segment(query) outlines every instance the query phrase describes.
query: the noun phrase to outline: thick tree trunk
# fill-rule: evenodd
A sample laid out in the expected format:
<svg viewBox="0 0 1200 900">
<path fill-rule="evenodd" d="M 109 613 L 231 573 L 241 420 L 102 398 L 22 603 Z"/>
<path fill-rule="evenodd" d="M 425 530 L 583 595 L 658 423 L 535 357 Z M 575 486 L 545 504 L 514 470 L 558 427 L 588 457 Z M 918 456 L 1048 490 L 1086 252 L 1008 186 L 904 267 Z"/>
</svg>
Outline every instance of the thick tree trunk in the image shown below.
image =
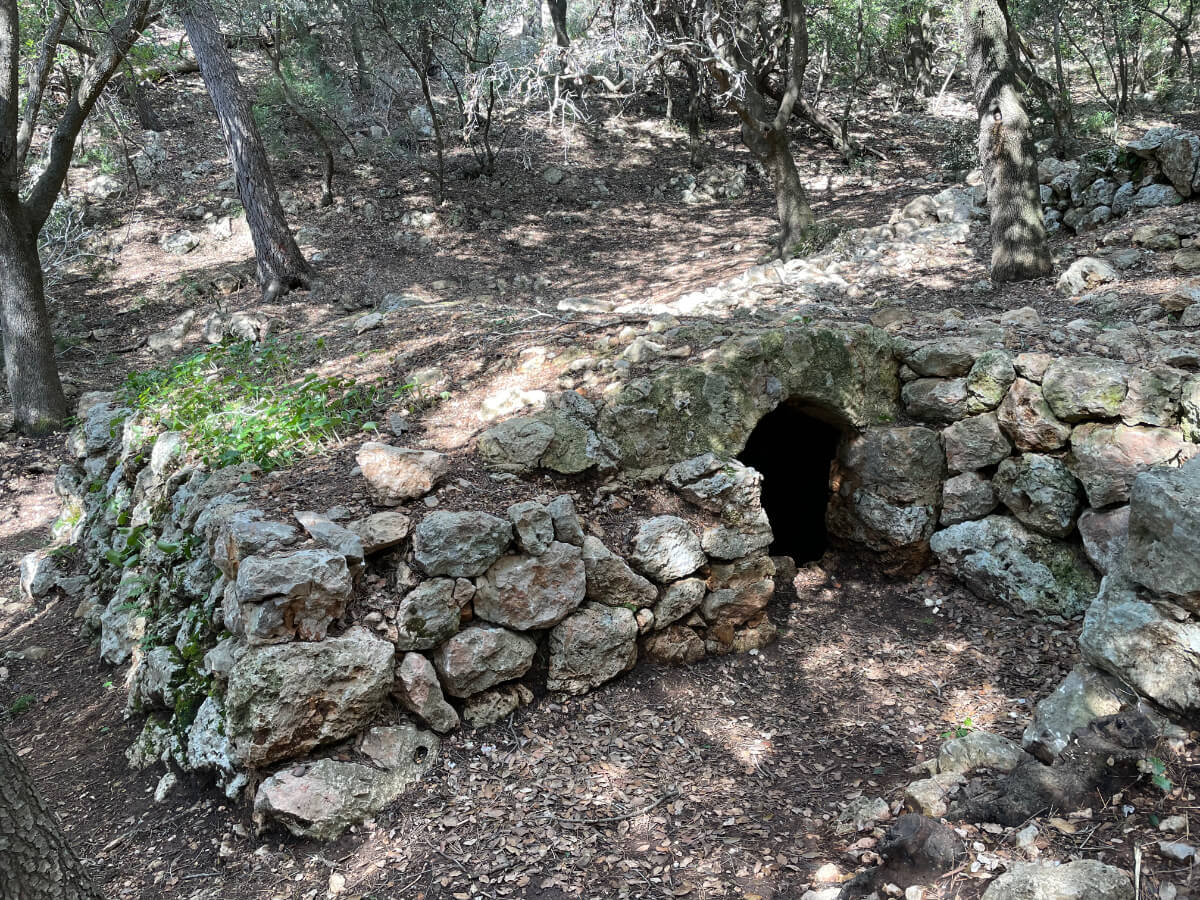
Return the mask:
<svg viewBox="0 0 1200 900">
<path fill-rule="evenodd" d="M 104 900 L 64 838 L 57 820 L 41 799 L 23 765 L 4 736 L 0 732 L 0 896 L 5 900 Z"/>
<path fill-rule="evenodd" d="M 255 246 L 259 283 L 269 295 L 276 296 L 292 288 L 308 286 L 311 272 L 289 229 L 274 183 L 265 149 L 255 123 L 251 104 L 242 86 L 235 66 L 207 0 L 192 0 L 183 13 L 183 23 L 201 70 L 201 74 L 218 117 L 233 167 L 239 194 Z"/>
<path fill-rule="evenodd" d="M 790 150 L 790 144 L 786 132 L 769 132 L 764 139 L 769 149 L 764 163 L 771 175 L 776 197 L 777 213 L 781 228 L 780 239 L 780 256 L 786 259 L 791 253 L 792 248 L 802 239 L 815 222 L 803 185 Z"/>
<path fill-rule="evenodd" d="M 571 45 L 567 29 L 567 0 L 547 0 L 547 3 L 555 33 L 556 44 L 559 48 L 566 49 Z"/>
<path fill-rule="evenodd" d="M 967 59 L 973 82 L 980 131 L 979 152 L 987 190 L 991 224 L 992 254 L 991 277 L 997 281 L 1013 281 L 1045 276 L 1053 266 L 1047 244 L 1038 188 L 1037 169 L 1029 118 L 1019 91 L 1014 51 L 1009 45 L 1007 16 L 998 0 L 965 0 L 963 7 L 964 42 L 968 49 Z"/>
<path fill-rule="evenodd" d="M 42 274 L 36 238 L 25 211 L 14 191 L 0 192 L 0 325 L 3 329 L 3 345 L 7 382 L 14 413 L 14 428 L 23 433 L 42 433 L 59 427 L 69 414 L 55 362 L 54 346 L 44 294 Z"/>
</svg>

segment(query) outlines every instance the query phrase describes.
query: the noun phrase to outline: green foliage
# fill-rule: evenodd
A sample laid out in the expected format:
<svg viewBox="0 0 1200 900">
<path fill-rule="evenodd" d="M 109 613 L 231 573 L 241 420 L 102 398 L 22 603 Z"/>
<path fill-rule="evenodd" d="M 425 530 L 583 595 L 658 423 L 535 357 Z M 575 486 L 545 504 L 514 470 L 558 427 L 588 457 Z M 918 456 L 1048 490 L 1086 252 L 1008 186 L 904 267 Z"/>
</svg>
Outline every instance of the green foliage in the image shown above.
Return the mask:
<svg viewBox="0 0 1200 900">
<path fill-rule="evenodd" d="M 943 740 L 955 739 L 964 737 L 974 730 L 973 721 L 971 717 L 966 717 L 960 726 L 943 732 L 940 735 Z"/>
<path fill-rule="evenodd" d="M 1113 112 L 1107 109 L 1095 111 L 1084 118 L 1078 125 L 1081 134 L 1088 135 L 1098 134 L 1112 128 L 1115 120 Z"/>
<path fill-rule="evenodd" d="M 801 239 L 788 248 L 788 258 L 804 258 L 820 252 L 829 246 L 838 236 L 842 232 L 842 227 L 837 221 L 817 221 L 804 234 Z"/>
<path fill-rule="evenodd" d="M 130 375 L 125 386 L 123 401 L 139 412 L 142 418 L 162 428 L 183 432 L 190 449 L 211 466 L 226 466 L 252 460 L 267 471 L 291 464 L 296 458 L 319 451 L 326 444 L 369 420 L 380 399 L 378 388 L 358 385 L 353 379 L 309 374 L 295 378 L 292 357 L 276 342 L 256 346 L 247 341 L 224 344 L 196 354 L 168 368 Z"/>
<path fill-rule="evenodd" d="M 16 698 L 10 706 L 9 711 L 10 716 L 15 718 L 29 709 L 35 703 L 35 698 L 33 695 L 25 694 Z"/>
<path fill-rule="evenodd" d="M 1168 775 L 1166 763 L 1158 757 L 1150 757 L 1140 762 L 1139 767 L 1143 773 L 1150 776 L 1150 781 L 1165 794 L 1170 793 L 1174 788 L 1174 783 Z"/>
</svg>

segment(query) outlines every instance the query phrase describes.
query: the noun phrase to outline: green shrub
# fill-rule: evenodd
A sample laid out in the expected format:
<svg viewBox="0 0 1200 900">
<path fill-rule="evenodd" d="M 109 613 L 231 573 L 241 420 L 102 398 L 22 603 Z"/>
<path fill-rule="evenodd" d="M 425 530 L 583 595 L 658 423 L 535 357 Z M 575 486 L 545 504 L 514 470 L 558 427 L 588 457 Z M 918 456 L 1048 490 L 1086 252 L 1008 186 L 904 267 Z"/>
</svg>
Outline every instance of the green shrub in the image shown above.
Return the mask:
<svg viewBox="0 0 1200 900">
<path fill-rule="evenodd" d="M 275 341 L 256 346 L 248 341 L 224 344 L 196 354 L 170 367 L 131 375 L 124 388 L 124 402 L 136 410 L 142 418 L 164 429 L 182 432 L 190 449 L 211 466 L 226 466 L 252 460 L 267 471 L 291 464 L 296 458 L 318 452 L 325 444 L 366 423 L 379 400 L 379 390 L 342 377 L 294 376 L 292 358 Z"/>
</svg>

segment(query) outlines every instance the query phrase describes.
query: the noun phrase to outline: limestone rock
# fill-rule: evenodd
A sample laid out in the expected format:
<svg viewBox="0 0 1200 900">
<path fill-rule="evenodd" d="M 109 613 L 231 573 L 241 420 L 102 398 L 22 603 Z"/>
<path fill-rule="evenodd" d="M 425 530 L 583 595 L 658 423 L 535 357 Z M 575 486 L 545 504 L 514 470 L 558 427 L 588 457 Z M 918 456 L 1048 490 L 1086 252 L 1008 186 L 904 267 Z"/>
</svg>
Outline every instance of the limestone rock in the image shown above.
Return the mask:
<svg viewBox="0 0 1200 900">
<path fill-rule="evenodd" d="M 322 758 L 313 764 L 276 773 L 263 782 L 255 796 L 254 813 L 257 822 L 277 821 L 295 836 L 328 841 L 337 838 L 348 826 L 369 819 L 397 798 L 432 766 L 434 752 L 429 748 L 420 762 L 408 762 L 396 770 L 383 772 L 371 766 Z"/>
<path fill-rule="evenodd" d="M 612 606 L 648 607 L 654 604 L 659 593 L 651 582 L 634 572 L 624 560 L 614 554 L 598 539 L 590 536 L 583 539 L 582 558 L 586 573 L 587 590 L 586 595 L 588 600 Z"/>
<path fill-rule="evenodd" d="M 998 506 L 1000 501 L 990 480 L 976 472 L 966 472 L 949 478 L 945 483 L 943 490 L 943 503 L 940 518 L 940 525 L 947 526 L 987 516 Z"/>
<path fill-rule="evenodd" d="M 1092 509 L 1088 509 L 1081 513 L 1077 523 L 1085 553 L 1092 564 L 1102 574 L 1110 574 L 1115 572 L 1127 544 L 1129 518 L 1129 506 L 1122 506 L 1114 509 L 1101 511 Z"/>
<path fill-rule="evenodd" d="M 765 609 L 774 593 L 774 582 L 775 566 L 769 557 L 757 557 L 740 560 L 727 564 L 712 564 L 707 582 L 708 591 L 699 609 L 705 621 L 713 625 L 737 626 L 756 618 Z"/>
<path fill-rule="evenodd" d="M 559 622 L 583 601 L 586 588 L 585 564 L 579 547 L 553 541 L 541 556 L 509 555 L 498 559 L 478 581 L 474 607 L 477 616 L 491 622 L 521 631 L 549 628 Z"/>
<path fill-rule="evenodd" d="M 736 460 L 723 460 L 711 452 L 673 465 L 663 478 L 670 486 L 691 503 L 715 513 L 733 512 L 758 509 L 762 480 L 760 473 Z"/>
<path fill-rule="evenodd" d="M 56 558 L 45 551 L 34 551 L 23 556 L 20 561 L 19 583 L 22 594 L 30 600 L 45 598 L 56 585 L 61 574 L 58 567 Z"/>
<path fill-rule="evenodd" d="M 965 774 L 979 768 L 988 768 L 1001 773 L 1011 772 L 1025 757 L 1025 753 L 1018 744 L 1002 736 L 979 730 L 973 730 L 963 736 L 949 740 L 940 747 L 937 761 L 939 773 L 954 773 Z"/>
<path fill-rule="evenodd" d="M 413 547 L 415 559 L 427 574 L 455 577 L 472 577 L 482 574 L 502 555 L 512 538 L 512 527 L 509 522 L 482 512 L 439 512 L 426 516 L 413 532 Z"/>
<path fill-rule="evenodd" d="M 993 481 L 999 499 L 1019 521 L 1041 533 L 1054 537 L 1065 537 L 1074 529 L 1076 512 L 1078 508 L 1078 485 L 1068 468 L 1056 458 L 1039 454 L 1024 454 L 1018 457 L 1004 460 L 999 467 Z"/>
<path fill-rule="evenodd" d="M 920 378 L 905 385 L 902 391 L 902 399 L 906 411 L 915 418 L 926 421 L 938 423 L 946 423 L 953 422 L 967 415 L 968 407 L 968 396 L 965 378 L 942 379 L 938 378 Z"/>
<path fill-rule="evenodd" d="M 664 587 L 658 600 L 653 609 L 655 630 L 660 630 L 684 617 L 698 608 L 706 592 L 705 580 L 697 578 L 690 578 L 668 584 Z"/>
<path fill-rule="evenodd" d="M 136 601 L 143 591 L 142 581 L 137 573 L 127 570 L 113 596 L 100 616 L 101 633 L 100 654 L 103 661 L 118 666 L 127 660 L 145 633 L 147 621 L 145 608 Z"/>
<path fill-rule="evenodd" d="M 363 628 L 354 627 L 343 636 L 316 642 L 299 642 L 251 649 L 240 658 L 229 674 L 225 698 L 226 730 L 233 758 L 242 766 L 259 767 L 284 759 L 297 757 L 320 745 L 344 739 L 360 729 L 374 715 L 392 685 L 395 651 L 391 644 L 375 638 Z"/>
<path fill-rule="evenodd" d="M 704 643 L 694 630 L 682 625 L 671 625 L 664 630 L 653 633 L 643 640 L 642 649 L 647 658 L 656 663 L 675 666 L 689 665 L 705 657 Z"/>
<path fill-rule="evenodd" d="M 271 553 L 282 549 L 296 541 L 298 537 L 297 529 L 286 523 L 264 520 L 264 512 L 256 509 L 240 509 L 210 525 L 212 537 L 209 543 L 210 554 L 214 563 L 227 578 L 235 578 L 242 560 L 252 556 Z"/>
<path fill-rule="evenodd" d="M 352 572 L 361 572 L 365 554 L 364 544 L 358 535 L 334 522 L 326 516 L 310 511 L 296 511 L 295 516 L 310 537 L 319 545 L 344 556 Z"/>
<path fill-rule="evenodd" d="M 1004 516 L 990 516 L 986 519 L 957 524 L 934 535 L 930 545 L 943 566 L 978 596 L 1024 610 L 1069 617 L 1086 609 L 1097 589 L 1096 577 L 1077 547 L 1031 532 L 1014 519 Z"/>
<path fill-rule="evenodd" d="M 904 807 L 910 811 L 935 818 L 941 818 L 947 814 L 950 800 L 966 782 L 965 778 L 956 771 L 932 776 L 927 779 L 922 779 L 909 784 L 904 791 Z"/>
<path fill-rule="evenodd" d="M 411 520 L 403 513 L 392 511 L 383 511 L 351 523 L 346 527 L 357 536 L 362 543 L 364 553 L 368 556 L 400 545 L 408 535 L 411 528 Z"/>
<path fill-rule="evenodd" d="M 1128 520 L 1128 550 L 1125 559 L 1132 578 L 1156 593 L 1172 600 L 1195 614 L 1200 614 L 1200 458 L 1196 458 L 1179 469 L 1157 468 L 1138 475 L 1133 483 Z"/>
<path fill-rule="evenodd" d="M 833 493 L 826 517 L 830 532 L 840 538 L 864 545 L 882 554 L 888 564 L 899 569 L 920 568 L 928 557 L 928 539 L 936 526 L 945 466 L 945 455 L 938 432 L 922 427 L 876 427 L 846 441 L 839 450 L 831 481 Z"/>
<path fill-rule="evenodd" d="M 1186 440 L 1194 442 L 1200 442 L 1200 376 L 1192 376 L 1185 381 L 1181 390 L 1181 430 Z"/>
<path fill-rule="evenodd" d="M 1120 281 L 1118 273 L 1104 260 L 1094 257 L 1083 257 L 1074 261 L 1060 276 L 1057 283 L 1057 291 L 1062 296 L 1077 296 L 1088 291 Z"/>
<path fill-rule="evenodd" d="M 565 619 L 549 633 L 549 668 L 547 688 L 574 694 L 583 693 L 632 668 L 636 661 L 638 628 L 633 612 L 627 609 L 588 603 Z"/>
<path fill-rule="evenodd" d="M 1010 443 L 1000 429 L 996 415 L 990 412 L 963 419 L 942 430 L 942 438 L 946 453 L 948 469 L 952 472 L 965 472 L 978 470 L 995 464 L 1008 457 L 1012 450 Z"/>
<path fill-rule="evenodd" d="M 584 532 L 572 498 L 565 494 L 555 498 L 546 506 L 552 520 L 555 540 L 576 546 L 582 546 L 584 541 Z"/>
<path fill-rule="evenodd" d="M 1145 696 L 1172 711 L 1188 716 L 1200 714 L 1200 657 L 1193 648 L 1200 646 L 1200 624 L 1196 620 L 1183 618 L 1139 596 L 1133 584 L 1116 574 L 1105 579 L 1100 593 L 1088 609 L 1079 641 L 1083 659 L 1113 674 Z"/>
<path fill-rule="evenodd" d="M 460 624 L 462 604 L 455 595 L 456 582 L 449 578 L 435 578 L 420 583 L 405 595 L 398 605 L 395 617 L 397 636 L 394 642 L 398 651 L 427 650 L 436 646 L 449 638 L 457 632 Z"/>
<path fill-rule="evenodd" d="M 1077 357 L 1056 361 L 1047 369 L 1042 382 L 1042 394 L 1055 416 L 1065 422 L 1076 422 L 1089 418 L 1114 418 L 1118 415 L 1128 392 L 1128 367 L 1111 360 L 1094 357 Z"/>
<path fill-rule="evenodd" d="M 1012 385 L 998 409 L 997 417 L 999 425 L 1021 451 L 1043 452 L 1056 450 L 1066 445 L 1071 433 L 1071 427 L 1057 418 L 1044 398 L 1041 387 L 1033 381 L 1018 377 Z"/>
<path fill-rule="evenodd" d="M 226 590 L 224 612 L 226 627 L 252 644 L 266 644 L 295 638 L 312 641 L 322 640 L 331 621 L 342 614 L 352 591 L 352 584 L 345 556 L 331 550 L 304 550 L 282 555 L 250 557 L 242 561 L 233 584 Z"/>
<path fill-rule="evenodd" d="M 420 767 L 410 781 L 415 781 L 430 767 L 440 747 L 440 740 L 435 736 L 408 723 L 398 725 L 372 727 L 362 738 L 359 744 L 360 751 L 378 766 L 392 773 L 411 771 L 414 765 Z"/>
<path fill-rule="evenodd" d="M 1025 863 L 1013 861 L 1007 871 L 989 885 L 983 896 L 983 900 L 1133 900 L 1135 895 L 1131 879 L 1124 871 L 1095 860 L 1083 859 L 1060 865 L 1049 863 Z"/>
<path fill-rule="evenodd" d="M 1133 207 L 1138 210 L 1172 206 L 1182 203 L 1184 199 L 1173 186 L 1160 184 L 1149 184 L 1137 191 L 1133 198 Z"/>
<path fill-rule="evenodd" d="M 535 556 L 544 552 L 555 539 L 553 520 L 549 511 L 545 506 L 534 501 L 524 501 L 512 505 L 507 509 L 508 518 L 512 523 L 517 544 L 524 551 Z"/>
<path fill-rule="evenodd" d="M 368 482 L 371 493 L 376 502 L 388 506 L 395 506 L 405 501 L 421 497 L 430 492 L 449 471 L 449 460 L 445 455 L 431 451 L 409 449 L 375 442 L 364 443 L 356 455 L 356 460 Z"/>
<path fill-rule="evenodd" d="M 966 382 L 967 398 L 967 412 L 976 413 L 994 410 L 998 407 L 1016 377 L 1013 358 L 1006 350 L 989 350 L 978 357 L 968 373 Z"/>
<path fill-rule="evenodd" d="M 518 417 L 498 424 L 490 428 L 479 437 L 478 452 L 487 465 L 498 470 L 520 473 L 531 471 L 537 467 L 555 437 L 554 429 L 536 417 Z"/>
<path fill-rule="evenodd" d="M 1077 664 L 1052 693 L 1037 704 L 1032 721 L 1023 734 L 1022 742 L 1025 748 L 1043 761 L 1057 757 L 1068 744 L 1074 731 L 1103 716 L 1115 715 L 1126 705 L 1137 700 L 1134 693 L 1121 685 L 1118 680 L 1086 664 Z"/>
<path fill-rule="evenodd" d="M 434 731 L 445 734 L 459 727 L 459 717 L 454 709 L 445 699 L 433 665 L 426 657 L 418 653 L 410 652 L 405 655 L 396 670 L 393 694 L 403 707 Z"/>
<path fill-rule="evenodd" d="M 1184 372 L 1166 367 L 1158 367 L 1153 369 L 1130 369 L 1127 379 L 1128 390 L 1119 410 L 1121 420 L 1128 425 L 1172 426 L 1177 424 Z"/>
<path fill-rule="evenodd" d="M 1128 501 L 1134 477 L 1153 466 L 1189 459 L 1196 451 L 1196 446 L 1184 441 L 1178 429 L 1087 423 L 1076 427 L 1072 434 L 1070 452 L 1067 457 L 1067 465 L 1075 476 L 1082 482 L 1091 507 L 1103 507 Z"/>
<path fill-rule="evenodd" d="M 1191 132 L 1176 132 L 1166 139 L 1156 153 L 1156 157 L 1162 168 L 1163 175 L 1169 180 L 1176 191 L 1184 198 L 1191 196 L 1195 187 L 1200 181 L 1198 170 L 1200 163 L 1200 137 Z"/>
<path fill-rule="evenodd" d="M 707 562 L 698 537 L 687 522 L 675 516 L 659 516 L 643 521 L 633 536 L 630 558 L 634 565 L 647 576 L 661 583 L 678 580 L 691 574 Z"/>
<path fill-rule="evenodd" d="M 485 727 L 505 719 L 519 708 L 531 704 L 534 698 L 531 690 L 523 684 L 515 683 L 500 686 L 475 695 L 467 700 L 463 708 L 463 717 L 469 726 L 475 729 Z"/>
<path fill-rule="evenodd" d="M 433 661 L 445 692 L 454 697 L 465 698 L 505 681 L 521 677 L 530 669 L 537 647 L 536 640 L 498 626 L 481 623 L 471 625 L 460 631 L 435 651 Z"/>
<path fill-rule="evenodd" d="M 987 346 L 983 341 L 973 338 L 960 338 L 952 337 L 923 343 L 904 355 L 904 362 L 919 375 L 926 377 L 951 377 L 967 375 L 978 358 L 987 351 Z"/>
</svg>

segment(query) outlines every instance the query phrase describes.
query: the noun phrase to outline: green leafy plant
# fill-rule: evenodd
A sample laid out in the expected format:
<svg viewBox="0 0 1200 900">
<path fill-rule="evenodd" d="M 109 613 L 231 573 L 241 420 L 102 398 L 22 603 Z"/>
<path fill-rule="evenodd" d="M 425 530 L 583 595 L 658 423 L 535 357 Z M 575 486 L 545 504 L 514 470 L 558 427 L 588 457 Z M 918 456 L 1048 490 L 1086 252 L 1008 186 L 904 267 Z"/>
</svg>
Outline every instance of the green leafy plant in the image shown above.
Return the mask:
<svg viewBox="0 0 1200 900">
<path fill-rule="evenodd" d="M 974 730 L 973 721 L 971 717 L 965 717 L 961 725 L 957 727 L 941 733 L 941 738 L 946 740 L 965 737 Z"/>
<path fill-rule="evenodd" d="M 1169 793 L 1173 790 L 1175 785 L 1167 773 L 1167 767 L 1165 762 L 1159 758 L 1151 756 L 1139 763 L 1139 770 L 1150 776 L 1150 781 L 1165 794 Z"/>
<path fill-rule="evenodd" d="M 13 717 L 19 716 L 30 708 L 35 701 L 35 696 L 26 694 L 20 696 L 14 700 L 9 709 L 10 715 Z"/>
<path fill-rule="evenodd" d="M 293 358 L 276 341 L 257 346 L 249 342 L 227 343 L 196 354 L 168 368 L 131 375 L 124 388 L 124 401 L 137 410 L 142 418 L 164 429 L 182 431 L 189 447 L 211 466 L 226 466 L 252 460 L 267 471 L 291 464 L 296 458 L 319 451 L 326 444 L 370 419 L 380 400 L 378 389 L 341 377 L 295 376 Z"/>
</svg>

